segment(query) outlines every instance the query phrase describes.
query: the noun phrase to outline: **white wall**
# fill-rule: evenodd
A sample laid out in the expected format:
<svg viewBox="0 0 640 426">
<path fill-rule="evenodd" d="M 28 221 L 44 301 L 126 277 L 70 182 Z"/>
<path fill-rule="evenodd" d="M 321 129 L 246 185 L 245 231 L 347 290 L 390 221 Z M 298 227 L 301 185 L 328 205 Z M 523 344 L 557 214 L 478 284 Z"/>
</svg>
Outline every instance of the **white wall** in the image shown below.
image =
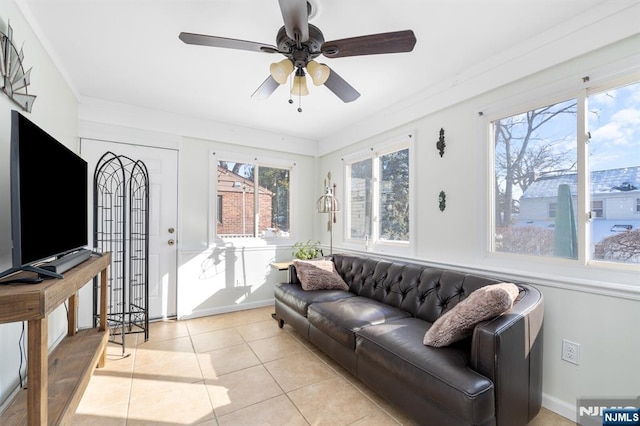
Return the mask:
<svg viewBox="0 0 640 426">
<path fill-rule="evenodd" d="M 580 86 L 583 76 L 589 75 L 593 81 L 615 74 L 619 69 L 637 69 L 640 62 L 640 36 L 637 35 L 514 82 L 354 143 L 350 146 L 322 156 L 319 163 L 320 174 L 330 169 L 340 189 L 345 187 L 341 161 L 342 157 L 407 132 L 416 132 L 415 149 L 417 184 L 413 194 L 416 228 L 414 257 L 416 261 L 532 283 L 542 290 L 545 300 L 543 393 L 545 406 L 574 419 L 576 398 L 588 396 L 637 396 L 640 389 L 640 375 L 635 374 L 640 348 L 640 269 L 636 267 L 623 269 L 577 266 L 576 262 L 487 255 L 489 192 L 491 188 L 487 171 L 487 123 L 478 113 L 503 103 L 517 103 L 559 93 L 562 86 Z M 579 343 L 581 350 L 581 364 L 577 366 L 561 360 L 561 342 L 563 338 Z M 441 128 L 445 129 L 446 151 L 441 159 L 435 145 Z M 346 249 L 342 237 L 344 220 L 338 220 L 333 244 Z M 442 189 L 447 193 L 447 207 L 443 213 L 438 209 L 438 194 Z M 322 224 L 316 221 L 316 231 L 326 244 L 328 237 L 322 230 Z M 367 129 L 351 128 L 353 134 L 366 134 Z"/>
<path fill-rule="evenodd" d="M 240 309 L 273 304 L 273 284 L 287 279 L 286 272 L 278 271 L 270 267 L 271 262 L 291 260 L 292 245 L 295 241 L 312 239 L 311 219 L 314 215 L 315 197 L 321 195 L 309 190 L 315 180 L 315 157 L 292 153 L 230 144 L 214 140 L 184 138 L 180 154 L 180 221 L 182 228 L 182 239 L 179 252 L 178 301 L 178 314 L 183 318 L 199 316 Z M 291 239 L 260 241 L 233 241 L 221 242 L 209 241 L 211 220 L 216 215 L 209 203 L 213 192 L 210 172 L 212 152 L 246 155 L 260 159 L 265 158 L 277 159 L 292 165 L 291 180 Z"/>
<path fill-rule="evenodd" d="M 13 40 L 18 49 L 23 48 L 25 69 L 33 68 L 31 75 L 31 85 L 27 87 L 29 93 L 37 96 L 31 114 L 24 112 L 3 93 L 0 93 L 0 270 L 8 269 L 11 265 L 11 242 L 9 186 L 9 148 L 11 120 L 11 110 L 19 110 L 31 120 L 71 149 L 77 152 L 79 144 L 77 136 L 77 101 L 73 92 L 60 74 L 20 11 L 12 0 L 0 0 L 0 17 L 5 23 L 9 22 L 13 29 Z M 0 324 L 0 407 L 20 382 L 18 374 L 20 362 L 19 344 L 22 327 L 21 323 Z M 50 347 L 62 338 L 66 332 L 66 315 L 63 306 L 50 315 L 49 324 L 49 343 Z M 23 370 L 26 363 L 23 359 Z"/>
</svg>

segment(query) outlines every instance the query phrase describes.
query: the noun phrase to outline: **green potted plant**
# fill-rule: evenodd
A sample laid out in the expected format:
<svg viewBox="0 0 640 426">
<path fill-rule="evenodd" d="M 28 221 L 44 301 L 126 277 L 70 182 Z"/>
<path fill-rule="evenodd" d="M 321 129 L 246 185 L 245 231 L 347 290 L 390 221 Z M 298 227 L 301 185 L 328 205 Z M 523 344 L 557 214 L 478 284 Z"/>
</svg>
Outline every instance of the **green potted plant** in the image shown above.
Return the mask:
<svg viewBox="0 0 640 426">
<path fill-rule="evenodd" d="M 313 259 L 317 257 L 323 256 L 322 248 L 321 250 L 320 245 L 320 241 L 314 242 L 310 240 L 306 242 L 296 242 L 294 245 L 294 250 L 293 254 L 294 258 L 298 259 L 305 260 Z"/>
</svg>

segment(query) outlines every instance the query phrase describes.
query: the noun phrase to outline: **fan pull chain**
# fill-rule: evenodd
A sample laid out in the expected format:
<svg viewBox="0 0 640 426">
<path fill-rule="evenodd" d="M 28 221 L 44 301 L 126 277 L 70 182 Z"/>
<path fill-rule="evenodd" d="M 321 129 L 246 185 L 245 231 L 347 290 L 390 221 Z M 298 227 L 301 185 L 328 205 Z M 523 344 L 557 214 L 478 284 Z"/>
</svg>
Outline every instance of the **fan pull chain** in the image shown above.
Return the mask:
<svg viewBox="0 0 640 426">
<path fill-rule="evenodd" d="M 293 104 L 292 94 L 293 82 L 294 78 L 292 76 L 289 80 L 290 83 L 289 88 L 289 101 L 288 99 L 289 104 Z"/>
</svg>

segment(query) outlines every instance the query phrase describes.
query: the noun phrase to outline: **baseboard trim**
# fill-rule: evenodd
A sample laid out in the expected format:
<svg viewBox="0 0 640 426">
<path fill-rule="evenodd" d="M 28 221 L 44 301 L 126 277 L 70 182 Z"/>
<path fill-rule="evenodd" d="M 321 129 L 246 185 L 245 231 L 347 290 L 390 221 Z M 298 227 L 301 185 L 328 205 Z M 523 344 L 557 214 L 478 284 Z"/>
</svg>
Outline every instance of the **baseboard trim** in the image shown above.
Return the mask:
<svg viewBox="0 0 640 426">
<path fill-rule="evenodd" d="M 184 320 L 219 314 L 227 313 L 263 307 L 270 306 L 274 306 L 275 302 L 275 299 L 268 299 L 263 301 L 243 303 L 239 305 L 234 305 L 211 308 L 193 311 L 188 314 L 178 314 L 178 320 Z"/>
<path fill-rule="evenodd" d="M 557 398 L 543 392 L 542 397 L 542 406 L 547 409 L 576 423 L 576 408 L 575 404 L 570 404 Z"/>
</svg>

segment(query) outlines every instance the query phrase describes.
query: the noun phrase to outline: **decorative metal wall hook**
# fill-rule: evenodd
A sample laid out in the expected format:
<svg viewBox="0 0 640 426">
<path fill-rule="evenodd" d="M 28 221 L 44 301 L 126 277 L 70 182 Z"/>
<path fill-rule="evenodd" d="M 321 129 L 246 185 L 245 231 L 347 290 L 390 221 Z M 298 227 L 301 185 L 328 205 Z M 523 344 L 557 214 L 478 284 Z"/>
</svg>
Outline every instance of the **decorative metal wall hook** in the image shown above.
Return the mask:
<svg viewBox="0 0 640 426">
<path fill-rule="evenodd" d="M 446 208 L 446 195 L 444 191 L 440 191 L 439 196 L 439 207 L 440 211 L 444 211 Z"/>
<path fill-rule="evenodd" d="M 444 152 L 446 145 L 444 136 L 445 132 L 443 128 L 441 128 L 439 134 L 439 138 L 437 142 L 436 146 L 439 151 L 441 157 L 443 157 Z"/>
</svg>

